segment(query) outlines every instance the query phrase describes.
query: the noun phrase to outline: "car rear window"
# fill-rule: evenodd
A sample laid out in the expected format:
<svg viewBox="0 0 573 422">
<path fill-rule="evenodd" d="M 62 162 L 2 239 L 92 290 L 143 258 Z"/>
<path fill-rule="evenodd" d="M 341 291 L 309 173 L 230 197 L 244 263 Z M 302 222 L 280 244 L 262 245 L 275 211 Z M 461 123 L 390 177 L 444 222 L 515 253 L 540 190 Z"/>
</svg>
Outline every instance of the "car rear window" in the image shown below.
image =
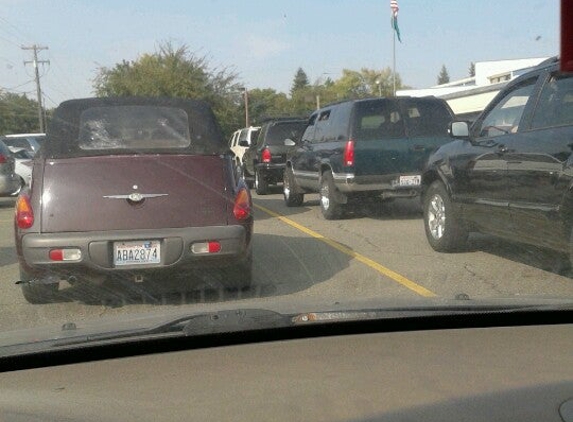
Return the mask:
<svg viewBox="0 0 573 422">
<path fill-rule="evenodd" d="M 197 100 L 173 98 L 117 97 L 103 97 L 64 101 L 55 111 L 48 127 L 47 137 L 39 153 L 42 158 L 67 158 L 76 157 L 127 154 L 173 154 L 216 155 L 225 154 L 229 147 L 223 136 L 221 129 L 211 108 L 206 102 Z"/>
<path fill-rule="evenodd" d="M 190 145 L 189 122 L 185 111 L 175 108 L 147 106 L 115 106 L 111 107 L 98 107 L 90 108 L 82 112 L 80 119 L 79 145 L 82 150 L 148 149 L 183 148 Z"/>
<path fill-rule="evenodd" d="M 290 139 L 295 140 L 299 139 L 305 127 L 306 123 L 304 120 L 299 122 L 278 122 L 269 127 L 267 134 L 266 139 L 267 144 L 272 145 L 284 145 L 284 139 Z"/>
</svg>

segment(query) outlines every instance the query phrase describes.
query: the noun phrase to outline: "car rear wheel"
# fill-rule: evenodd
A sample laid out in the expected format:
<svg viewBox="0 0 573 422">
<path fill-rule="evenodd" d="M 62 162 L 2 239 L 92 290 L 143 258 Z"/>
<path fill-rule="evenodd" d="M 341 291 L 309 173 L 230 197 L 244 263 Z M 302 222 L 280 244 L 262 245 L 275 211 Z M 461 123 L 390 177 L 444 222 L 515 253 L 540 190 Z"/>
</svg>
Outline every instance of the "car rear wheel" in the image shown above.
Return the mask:
<svg viewBox="0 0 573 422">
<path fill-rule="evenodd" d="M 341 218 L 344 212 L 344 205 L 337 200 L 336 195 L 337 192 L 332 175 L 329 171 L 322 174 L 319 195 L 320 193 L 320 203 L 321 211 L 325 219 L 330 220 Z"/>
<path fill-rule="evenodd" d="M 268 183 L 264 176 L 259 170 L 255 170 L 255 189 L 257 194 L 262 195 L 266 195 L 268 192 Z"/>
<path fill-rule="evenodd" d="M 460 220 L 460 218 L 453 206 L 445 187 L 440 181 L 435 181 L 430 186 L 424 198 L 423 210 L 425 231 L 428 241 L 433 249 L 440 252 L 451 252 L 463 249 L 467 245 L 468 232 Z"/>
<path fill-rule="evenodd" d="M 55 302 L 57 298 L 57 294 L 59 286 L 59 283 L 42 284 L 43 283 L 30 283 L 30 282 L 38 279 L 42 279 L 42 275 L 38 274 L 33 275 L 20 268 L 20 277 L 22 293 L 27 302 L 34 304 L 43 304 Z"/>
<path fill-rule="evenodd" d="M 287 167 L 284 172 L 283 187 L 283 195 L 285 203 L 288 207 L 294 207 L 302 205 L 304 201 L 304 194 L 294 192 L 296 189 L 296 184 L 292 170 L 290 167 Z"/>
</svg>

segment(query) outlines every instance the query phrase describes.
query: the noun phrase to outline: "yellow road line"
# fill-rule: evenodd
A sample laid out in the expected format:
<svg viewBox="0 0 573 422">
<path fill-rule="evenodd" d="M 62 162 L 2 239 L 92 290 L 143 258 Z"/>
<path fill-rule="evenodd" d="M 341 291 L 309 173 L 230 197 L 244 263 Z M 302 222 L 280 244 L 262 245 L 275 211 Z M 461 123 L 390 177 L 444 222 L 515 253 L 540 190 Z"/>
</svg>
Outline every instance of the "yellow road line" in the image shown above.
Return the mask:
<svg viewBox="0 0 573 422">
<path fill-rule="evenodd" d="M 396 282 L 422 296 L 427 297 L 435 297 L 436 294 L 377 262 L 346 247 L 333 240 L 326 237 L 304 226 L 299 224 L 292 220 L 271 210 L 257 204 L 253 204 L 256 208 L 302 232 L 325 243 L 339 251 L 355 259 Z"/>
</svg>

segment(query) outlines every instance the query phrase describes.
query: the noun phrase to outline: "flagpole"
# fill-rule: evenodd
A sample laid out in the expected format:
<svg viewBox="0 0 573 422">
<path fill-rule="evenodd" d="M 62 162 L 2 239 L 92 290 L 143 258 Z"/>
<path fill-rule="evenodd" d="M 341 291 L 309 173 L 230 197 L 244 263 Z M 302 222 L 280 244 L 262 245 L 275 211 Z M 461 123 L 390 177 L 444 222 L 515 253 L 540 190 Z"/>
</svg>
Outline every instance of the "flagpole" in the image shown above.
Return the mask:
<svg viewBox="0 0 573 422">
<path fill-rule="evenodd" d="M 396 47 L 395 43 L 396 39 L 396 32 L 397 31 L 393 30 L 393 72 L 393 95 L 395 98 L 396 94 Z"/>
</svg>

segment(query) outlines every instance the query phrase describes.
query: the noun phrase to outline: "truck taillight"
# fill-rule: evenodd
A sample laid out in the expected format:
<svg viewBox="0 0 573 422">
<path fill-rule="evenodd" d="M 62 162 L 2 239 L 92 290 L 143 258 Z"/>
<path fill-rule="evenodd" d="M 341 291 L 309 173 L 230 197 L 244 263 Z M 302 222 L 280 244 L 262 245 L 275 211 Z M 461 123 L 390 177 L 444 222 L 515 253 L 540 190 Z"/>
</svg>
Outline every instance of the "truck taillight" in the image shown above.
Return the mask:
<svg viewBox="0 0 573 422">
<path fill-rule="evenodd" d="M 343 156 L 343 165 L 346 166 L 353 166 L 355 157 L 354 150 L 354 144 L 355 144 L 354 140 L 350 139 L 351 140 L 348 140 L 345 146 Z"/>
<path fill-rule="evenodd" d="M 266 148 L 262 151 L 261 155 L 261 159 L 263 163 L 271 163 L 271 158 L 272 158 L 270 150 L 267 148 Z"/>
<path fill-rule="evenodd" d="M 250 216 L 251 212 L 251 208 L 249 195 L 246 189 L 241 189 L 236 196 L 233 209 L 233 214 L 237 220 L 245 220 Z"/>
<path fill-rule="evenodd" d="M 34 220 L 34 216 L 29 197 L 26 195 L 20 195 L 17 200 L 16 205 L 16 223 L 19 229 L 27 229 L 33 226 Z"/>
<path fill-rule="evenodd" d="M 0 164 L 6 163 L 7 161 L 7 157 L 5 155 L 1 154 L 0 155 Z"/>
</svg>

